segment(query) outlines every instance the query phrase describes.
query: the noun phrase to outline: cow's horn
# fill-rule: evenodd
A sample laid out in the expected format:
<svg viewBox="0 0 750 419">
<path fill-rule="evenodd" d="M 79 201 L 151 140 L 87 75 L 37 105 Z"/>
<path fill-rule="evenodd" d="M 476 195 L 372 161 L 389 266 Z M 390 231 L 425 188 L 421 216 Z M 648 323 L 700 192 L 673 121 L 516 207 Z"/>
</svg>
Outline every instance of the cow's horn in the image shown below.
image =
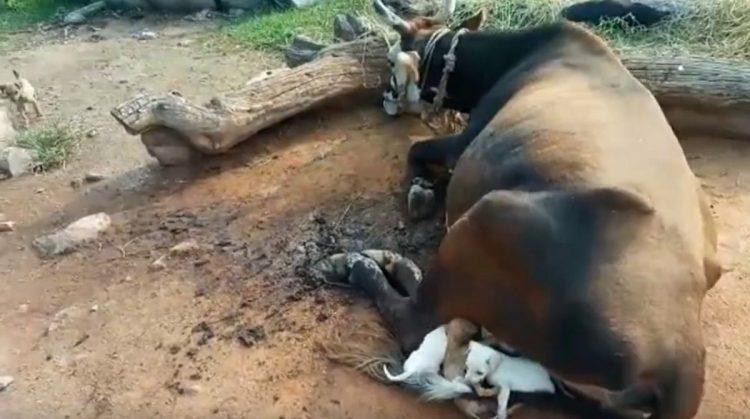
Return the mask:
<svg viewBox="0 0 750 419">
<path fill-rule="evenodd" d="M 435 16 L 433 20 L 439 23 L 444 23 L 448 21 L 452 16 L 455 10 L 456 6 L 456 0 L 443 0 L 443 6 Z"/>
<path fill-rule="evenodd" d="M 387 6 L 380 0 L 373 0 L 373 6 L 377 14 L 387 21 L 386 22 L 392 26 L 399 34 L 404 35 L 409 33 L 411 27 L 409 23 L 395 13 L 391 8 Z"/>
</svg>

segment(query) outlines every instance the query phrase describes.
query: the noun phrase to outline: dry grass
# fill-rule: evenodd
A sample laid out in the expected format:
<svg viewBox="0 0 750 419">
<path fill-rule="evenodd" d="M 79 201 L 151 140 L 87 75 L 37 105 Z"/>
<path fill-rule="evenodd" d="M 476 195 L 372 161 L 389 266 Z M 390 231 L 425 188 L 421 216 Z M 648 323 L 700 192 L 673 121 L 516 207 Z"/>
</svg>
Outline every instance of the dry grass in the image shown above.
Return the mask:
<svg viewBox="0 0 750 419">
<path fill-rule="evenodd" d="M 750 59 L 750 0 L 684 0 L 686 10 L 673 18 L 649 28 L 637 28 L 627 27 L 617 20 L 607 22 L 592 28 L 601 36 L 610 42 L 613 47 L 621 51 L 651 55 L 681 55 L 688 54 L 710 56 L 722 58 Z M 464 0 L 456 19 L 473 12 L 480 7 L 486 8 L 490 16 L 488 26 L 500 29 L 515 29 L 550 22 L 556 20 L 564 4 L 562 0 Z"/>
<path fill-rule="evenodd" d="M 684 0 L 687 10 L 670 20 L 647 29 L 627 27 L 616 20 L 604 23 L 592 28 L 618 50 L 649 55 L 671 54 L 676 55 L 692 54 L 725 58 L 750 59 L 750 0 Z M 281 49 L 294 34 L 305 34 L 323 41 L 331 41 L 331 23 L 335 14 L 345 11 L 373 18 L 369 0 L 330 0 L 310 9 L 274 12 L 258 17 L 251 17 L 232 26 L 228 31 L 234 39 L 247 45 L 268 49 Z M 500 29 L 514 29 L 551 22 L 557 19 L 563 6 L 568 0 L 458 0 L 459 6 L 456 19 L 473 13 L 481 7 L 489 11 L 488 27 Z"/>
</svg>

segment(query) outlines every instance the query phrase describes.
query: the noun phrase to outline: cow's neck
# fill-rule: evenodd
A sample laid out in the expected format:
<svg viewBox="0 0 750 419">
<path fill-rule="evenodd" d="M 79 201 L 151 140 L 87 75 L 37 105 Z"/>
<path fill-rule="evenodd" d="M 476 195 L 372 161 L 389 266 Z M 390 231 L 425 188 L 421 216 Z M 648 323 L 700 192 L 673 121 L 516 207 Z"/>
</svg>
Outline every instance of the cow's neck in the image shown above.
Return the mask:
<svg viewBox="0 0 750 419">
<path fill-rule="evenodd" d="M 556 24 L 543 28 L 509 32 L 470 32 L 462 36 L 455 52 L 456 56 L 455 68 L 448 80 L 446 95 L 443 105 L 447 108 L 469 113 L 484 95 L 504 76 L 523 61 L 549 45 L 554 40 L 559 39 L 560 32 L 564 30 L 564 25 Z M 449 51 L 454 32 L 441 39 L 434 52 L 428 69 L 425 69 L 426 76 L 423 99 L 432 102 L 439 84 L 445 64 L 444 55 Z"/>
</svg>

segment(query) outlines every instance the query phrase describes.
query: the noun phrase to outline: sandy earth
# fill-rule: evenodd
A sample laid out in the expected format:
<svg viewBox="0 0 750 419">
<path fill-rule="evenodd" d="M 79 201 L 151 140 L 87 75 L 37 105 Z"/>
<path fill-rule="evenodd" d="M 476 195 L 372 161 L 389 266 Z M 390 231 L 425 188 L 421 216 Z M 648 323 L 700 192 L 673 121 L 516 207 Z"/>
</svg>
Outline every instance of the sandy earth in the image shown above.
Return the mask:
<svg viewBox="0 0 750 419">
<path fill-rule="evenodd" d="M 85 417 L 413 418 L 420 417 L 460 418 L 451 406 L 421 404 L 408 392 L 379 384 L 354 371 L 329 362 L 320 347 L 333 332 L 354 331 L 377 318 L 368 302 L 348 291 L 323 287 L 309 278 L 309 266 L 320 257 L 340 249 L 388 248 L 404 253 L 424 265 L 439 238 L 439 220 L 413 225 L 401 219 L 397 192 L 410 135 L 429 134 L 416 120 L 386 118 L 376 106 L 354 107 L 346 103 L 284 123 L 234 150 L 230 157 L 210 160 L 197 167 L 163 170 L 150 159 L 137 138 L 129 137 L 108 114 L 110 108 L 142 89 L 178 92 L 202 102 L 217 92 L 237 88 L 258 71 L 278 65 L 274 58 L 255 52 L 217 53 L 197 42 L 182 47 L 179 41 L 205 39 L 200 33 L 210 26 L 178 21 L 102 21 L 104 41 L 92 42 L 86 27 L 63 41 L 59 32 L 24 35 L 25 46 L 0 58 L 0 68 L 18 67 L 38 88 L 47 120 L 74 118 L 97 135 L 84 141 L 75 159 L 62 170 L 0 182 L 0 212 L 18 224 L 15 233 L 0 233 L 0 375 L 13 375 L 16 381 L 0 395 L 0 418 Z M 707 298 L 703 322 L 709 350 L 708 377 L 701 418 L 750 418 L 750 265 L 746 257 L 750 222 L 750 143 L 694 138 L 683 142 L 692 166 L 707 188 L 719 226 L 721 255 L 730 269 Z M 114 225 L 98 242 L 68 256 L 42 261 L 30 249 L 32 238 L 97 210 L 112 214 Z M 204 249 L 196 254 L 168 259 L 166 270 L 153 272 L 148 265 L 187 237 L 197 240 Z M 107 174 L 105 182 L 75 188 L 70 185 L 89 170 Z M 159 39 L 139 42 L 128 35 L 144 27 L 158 31 Z"/>
</svg>

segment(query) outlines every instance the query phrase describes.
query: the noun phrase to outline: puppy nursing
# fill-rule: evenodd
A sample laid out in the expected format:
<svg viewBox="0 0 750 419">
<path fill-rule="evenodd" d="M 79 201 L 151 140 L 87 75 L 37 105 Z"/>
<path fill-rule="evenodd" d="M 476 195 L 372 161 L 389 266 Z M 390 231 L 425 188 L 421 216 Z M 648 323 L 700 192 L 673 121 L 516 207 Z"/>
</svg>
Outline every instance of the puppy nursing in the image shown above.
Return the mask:
<svg viewBox="0 0 750 419">
<path fill-rule="evenodd" d="M 403 382 L 421 393 L 424 398 L 431 400 L 440 400 L 456 398 L 463 394 L 472 394 L 472 389 L 461 380 L 451 381 L 444 378 L 439 372 L 446 354 L 448 340 L 445 326 L 440 326 L 426 335 L 418 349 L 412 352 L 404 363 L 403 373 L 395 376 L 384 365 L 384 372 L 387 378 L 394 382 Z"/>
<path fill-rule="evenodd" d="M 0 95 L 7 97 L 15 104 L 17 109 L 25 124 L 28 125 L 29 120 L 26 111 L 26 105 L 30 103 L 33 107 L 35 112 L 38 117 L 42 115 L 37 101 L 35 89 L 28 80 L 20 76 L 19 72 L 13 69 L 13 73 L 16 79 L 14 82 L 5 84 L 0 84 Z"/>
<path fill-rule="evenodd" d="M 441 326 L 427 334 L 418 348 L 410 354 L 404 364 L 403 373 L 394 376 L 385 366 L 384 371 L 389 380 L 403 383 L 421 393 L 422 397 L 429 400 L 443 400 L 464 398 L 468 395 L 483 397 L 497 397 L 497 419 L 505 419 L 509 414 L 508 403 L 511 392 L 538 393 L 556 393 L 556 388 L 549 373 L 543 366 L 528 359 L 508 355 L 487 345 L 470 339 L 480 337 L 486 342 L 479 328 L 457 318 L 447 325 Z M 469 407 L 469 403 L 457 403 L 462 410 L 471 416 L 476 416 Z M 440 374 L 442 364 L 444 376 Z"/>
<path fill-rule="evenodd" d="M 509 413 L 507 407 L 511 391 L 530 393 L 555 393 L 555 387 L 549 374 L 543 366 L 530 360 L 519 357 L 511 357 L 486 345 L 473 341 L 469 345 L 467 356 L 465 380 L 476 388 L 481 387 L 481 383 L 486 382 L 493 388 L 488 391 L 478 389 L 478 395 L 483 396 L 491 396 L 497 394 L 498 402 L 497 419 L 505 419 Z"/>
</svg>

